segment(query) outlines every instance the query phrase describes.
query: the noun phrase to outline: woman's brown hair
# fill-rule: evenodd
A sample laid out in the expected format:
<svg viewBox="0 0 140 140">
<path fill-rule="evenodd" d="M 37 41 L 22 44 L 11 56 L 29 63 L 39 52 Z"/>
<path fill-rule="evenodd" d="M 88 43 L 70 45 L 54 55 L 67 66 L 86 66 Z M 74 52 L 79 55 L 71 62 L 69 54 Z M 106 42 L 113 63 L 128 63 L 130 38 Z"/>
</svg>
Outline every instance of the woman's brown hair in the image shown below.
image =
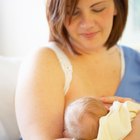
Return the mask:
<svg viewBox="0 0 140 140">
<path fill-rule="evenodd" d="M 70 17 L 71 17 L 79 0 L 47 0 L 47 4 L 46 11 L 47 18 L 50 29 L 50 41 L 54 41 L 58 43 L 63 46 L 66 46 L 67 44 L 70 46 L 71 46 L 68 33 L 64 25 L 65 20 L 67 12 L 67 6 L 69 3 L 70 7 Z M 128 0 L 114 0 L 114 2 L 117 13 L 114 17 L 114 20 L 112 30 L 108 39 L 105 44 L 105 45 L 108 49 L 115 45 L 122 35 L 124 29 L 126 24 L 128 12 Z M 74 48 L 71 49 L 73 50 L 77 53 L 79 53 L 74 50 Z"/>
</svg>

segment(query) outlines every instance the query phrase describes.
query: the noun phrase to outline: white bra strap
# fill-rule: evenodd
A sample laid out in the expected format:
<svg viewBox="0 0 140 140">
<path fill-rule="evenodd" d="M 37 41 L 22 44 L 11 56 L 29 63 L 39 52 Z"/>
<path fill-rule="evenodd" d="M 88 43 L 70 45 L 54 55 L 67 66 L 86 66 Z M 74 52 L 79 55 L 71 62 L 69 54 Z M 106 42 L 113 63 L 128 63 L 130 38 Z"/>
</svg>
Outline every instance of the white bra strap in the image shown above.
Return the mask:
<svg viewBox="0 0 140 140">
<path fill-rule="evenodd" d="M 69 88 L 72 78 L 72 65 L 69 59 L 63 51 L 53 42 L 49 42 L 47 45 L 48 48 L 52 49 L 55 53 L 60 63 L 65 76 L 65 81 L 64 90 L 65 94 L 66 94 Z"/>
<path fill-rule="evenodd" d="M 119 46 L 121 58 L 121 80 L 123 78 L 125 70 L 125 61 L 124 54 L 123 50 L 121 46 Z"/>
</svg>

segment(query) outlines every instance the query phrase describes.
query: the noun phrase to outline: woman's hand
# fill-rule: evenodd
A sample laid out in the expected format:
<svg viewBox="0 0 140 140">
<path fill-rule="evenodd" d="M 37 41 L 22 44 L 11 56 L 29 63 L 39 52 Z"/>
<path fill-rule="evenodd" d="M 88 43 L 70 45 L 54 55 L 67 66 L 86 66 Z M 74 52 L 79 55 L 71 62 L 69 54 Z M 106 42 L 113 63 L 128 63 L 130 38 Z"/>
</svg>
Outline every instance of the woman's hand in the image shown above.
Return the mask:
<svg viewBox="0 0 140 140">
<path fill-rule="evenodd" d="M 105 97 L 101 97 L 100 100 L 104 103 L 107 108 L 111 108 L 110 107 L 114 101 L 118 101 L 122 103 L 126 101 L 134 101 L 134 100 L 130 98 L 126 98 L 117 96 L 103 96 Z"/>
<path fill-rule="evenodd" d="M 135 118 L 132 122 L 132 131 L 122 140 L 139 140 L 140 138 L 140 110 L 139 113 L 138 112 Z M 101 97 L 100 100 L 104 103 L 107 108 L 109 108 L 112 104 L 114 101 L 118 101 L 122 103 L 126 101 L 131 101 L 136 102 L 134 100 L 130 98 L 126 98 L 115 96 L 107 96 L 105 97 Z"/>
</svg>

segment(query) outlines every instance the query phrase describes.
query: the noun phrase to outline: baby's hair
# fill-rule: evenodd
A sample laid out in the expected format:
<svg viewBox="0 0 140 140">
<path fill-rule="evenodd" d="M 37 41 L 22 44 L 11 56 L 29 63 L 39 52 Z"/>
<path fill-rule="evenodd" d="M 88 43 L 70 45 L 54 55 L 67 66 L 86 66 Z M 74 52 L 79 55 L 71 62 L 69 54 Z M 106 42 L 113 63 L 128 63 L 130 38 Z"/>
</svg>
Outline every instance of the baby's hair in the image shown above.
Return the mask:
<svg viewBox="0 0 140 140">
<path fill-rule="evenodd" d="M 66 135 L 70 137 L 74 137 L 78 139 L 87 139 L 87 135 L 88 135 L 88 139 L 91 139 L 96 138 L 98 132 L 99 120 L 99 118 L 107 114 L 108 112 L 108 111 L 105 107 L 103 103 L 99 100 L 92 97 L 83 97 L 73 102 L 66 108 L 65 115 L 65 131 Z M 88 125 L 88 132 L 86 127 L 86 125 Z M 94 135 L 95 133 L 96 135 Z"/>
</svg>

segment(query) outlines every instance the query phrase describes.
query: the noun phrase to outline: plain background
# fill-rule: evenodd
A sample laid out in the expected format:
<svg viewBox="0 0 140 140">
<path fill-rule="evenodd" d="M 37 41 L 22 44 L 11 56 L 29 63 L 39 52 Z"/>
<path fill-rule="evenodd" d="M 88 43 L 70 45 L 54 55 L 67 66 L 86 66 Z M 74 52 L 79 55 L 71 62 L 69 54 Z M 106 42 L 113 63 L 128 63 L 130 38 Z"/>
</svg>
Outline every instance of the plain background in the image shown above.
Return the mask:
<svg viewBox="0 0 140 140">
<path fill-rule="evenodd" d="M 0 0 L 0 55 L 7 56 L 21 57 L 24 56 L 31 50 L 38 47 L 45 46 L 48 40 L 48 36 L 49 34 L 46 17 L 45 12 L 45 4 L 46 4 L 45 0 Z M 139 23 L 140 17 L 140 10 L 137 9 L 138 5 L 140 5 L 140 0 L 129 0 L 130 6 L 129 16 L 126 28 L 122 38 L 120 41 L 121 44 L 128 45 L 133 48 L 140 49 L 140 21 Z"/>
</svg>

